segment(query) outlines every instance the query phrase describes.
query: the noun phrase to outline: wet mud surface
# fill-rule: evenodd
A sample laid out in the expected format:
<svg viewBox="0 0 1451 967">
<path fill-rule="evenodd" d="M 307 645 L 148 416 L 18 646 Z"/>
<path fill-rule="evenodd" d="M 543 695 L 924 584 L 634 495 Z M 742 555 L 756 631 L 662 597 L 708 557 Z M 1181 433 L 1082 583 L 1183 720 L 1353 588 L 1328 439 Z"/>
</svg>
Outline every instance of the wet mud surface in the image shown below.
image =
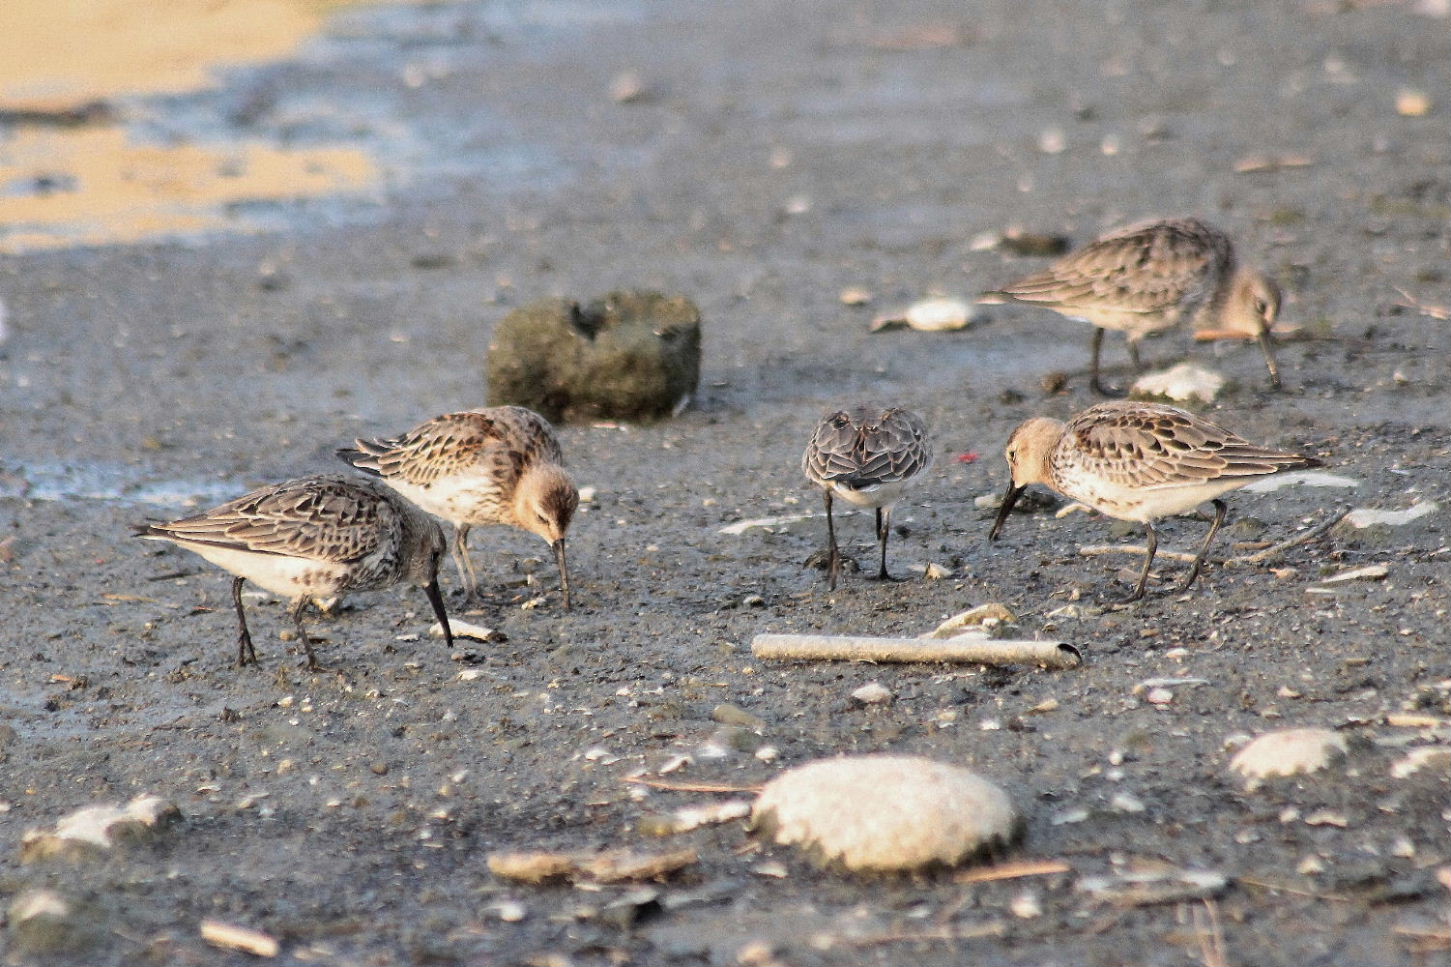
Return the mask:
<svg viewBox="0 0 1451 967">
<path fill-rule="evenodd" d="M 736 963 L 746 943 L 764 941 L 784 963 L 1206 964 L 1212 911 L 1228 964 L 1428 963 L 1445 957 L 1451 834 L 1446 768 L 1392 774 L 1409 748 L 1446 743 L 1451 709 L 1446 510 L 1401 527 L 1336 532 L 1259 566 L 1209 566 L 1190 594 L 1168 593 L 1184 564 L 1162 560 L 1145 602 L 1116 608 L 1138 559 L 1078 554 L 1081 545 L 1139 542 L 1138 531 L 1088 516 L 1015 515 L 995 546 L 976 498 L 1003 488 L 1002 443 L 1022 418 L 1085 408 L 1088 328 L 1044 312 L 1006 308 L 960 333 L 867 332 L 871 318 L 935 291 L 967 296 L 1044 264 L 972 243 L 1011 224 L 1082 240 L 1142 215 L 1198 213 L 1222 226 L 1286 287 L 1285 391 L 1270 395 L 1253 345 L 1194 345 L 1180 332 L 1146 343 L 1151 361 L 1197 357 L 1233 380 L 1208 414 L 1253 440 L 1313 452 L 1360 486 L 1234 494 L 1215 560 L 1242 542 L 1283 540 L 1344 504 L 1395 510 L 1451 498 L 1447 322 L 1398 303 L 1446 304 L 1451 212 L 1451 30 L 1405 4 L 924 4 L 447 4 L 345 17 L 323 43 L 370 52 L 242 70 L 200 102 L 260 104 L 248 125 L 282 124 L 264 107 L 310 91 L 339 107 L 394 102 L 424 136 L 458 148 L 457 170 L 382 151 L 390 176 L 380 201 L 281 205 L 276 233 L 10 255 L 0 263 L 9 334 L 0 351 L 0 644 L 0 897 L 47 885 L 90 902 L 104 937 L 86 956 L 96 963 L 243 963 L 199 939 L 203 917 L 256 927 L 282 940 L 284 963 Z M 315 626 L 324 674 L 302 672 L 280 601 L 248 601 L 262 667 L 236 670 L 228 577 L 186 553 L 132 540 L 129 528 L 304 472 L 338 471 L 334 448 L 482 401 L 490 327 L 513 307 L 551 294 L 587 299 L 624 286 L 688 294 L 705 319 L 700 399 L 677 419 L 651 426 L 567 425 L 560 436 L 579 484 L 596 489 L 569 536 L 575 610 L 562 612 L 547 546 L 521 533 L 474 532 L 489 606 L 463 618 L 502 630 L 508 641 L 444 648 L 415 589 L 356 596 Z M 671 781 L 747 786 L 821 755 L 904 752 L 967 765 L 1009 789 L 1028 825 L 1010 860 L 1063 859 L 1072 872 L 969 885 L 947 875 L 861 880 L 818 871 L 786 848 L 754 845 L 737 822 L 658 841 L 636 831 L 643 817 L 721 796 L 645 789 L 624 779 L 690 754 Z M 819 512 L 799 472 L 800 450 L 824 409 L 859 398 L 893 401 L 924 414 L 936 435 L 937 467 L 897 510 L 889 585 L 848 573 L 835 593 L 803 562 L 825 542 L 821 518 L 722 535 L 734 521 Z M 763 631 L 912 635 L 988 600 L 1017 612 L 1013 635 L 1071 640 L 1087 660 L 1074 671 L 757 662 L 748 643 Z M 490 851 L 695 846 L 701 862 L 640 898 L 628 887 L 516 886 L 488 873 Z M 86 864 L 20 864 L 19 836 L 78 807 L 146 792 L 170 798 L 185 818 L 153 841 Z M 1236 737 L 1297 725 L 1344 729 L 1351 754 L 1331 770 L 1248 791 L 1226 771 Z M 1084 878 L 1161 867 L 1215 871 L 1229 878 L 1217 900 L 1122 906 L 1081 890 Z M 861 514 L 837 521 L 848 551 L 872 571 L 871 521 Z M 759 737 L 711 719 L 731 703 L 765 720 Z M 896 693 L 892 705 L 863 708 L 849 694 L 872 680 Z M 1166 547 L 1193 548 L 1205 524 L 1169 521 Z M 644 96 L 617 103 L 609 85 L 624 70 L 640 75 Z M 1324 577 L 1378 563 L 1385 578 L 1322 585 Z M 1426 117 L 1397 114 L 1402 88 L 1430 96 Z M 1312 162 L 1238 174 L 1253 155 Z M 1178 679 L 1166 703 L 1146 700 L 1153 679 Z M 848 285 L 874 293 L 862 308 L 838 300 Z M 10 962 L 44 960 L 8 940 Z"/>
</svg>

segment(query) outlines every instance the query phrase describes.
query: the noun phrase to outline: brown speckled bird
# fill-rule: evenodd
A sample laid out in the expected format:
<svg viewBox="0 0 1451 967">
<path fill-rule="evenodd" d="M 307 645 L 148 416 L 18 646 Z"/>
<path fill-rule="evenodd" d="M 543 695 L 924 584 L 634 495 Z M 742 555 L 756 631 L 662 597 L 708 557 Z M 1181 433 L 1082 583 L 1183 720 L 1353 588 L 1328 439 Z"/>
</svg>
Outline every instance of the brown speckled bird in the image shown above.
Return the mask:
<svg viewBox="0 0 1451 967">
<path fill-rule="evenodd" d="M 1222 231 L 1196 218 L 1183 218 L 1141 222 L 1110 233 L 1054 263 L 1050 268 L 979 296 L 985 304 L 1012 302 L 1043 307 L 1093 325 L 1091 384 L 1094 391 L 1107 395 L 1098 373 L 1104 330 L 1125 331 L 1134 367 L 1141 368 L 1137 344 L 1144 335 L 1167 329 L 1187 318 L 1201 338 L 1254 338 L 1260 343 L 1273 387 L 1281 386 L 1271 335 L 1282 300 L 1277 284 L 1257 270 L 1237 263 L 1232 242 Z"/>
<path fill-rule="evenodd" d="M 450 647 L 454 640 L 437 582 L 438 565 L 446 546 L 444 534 L 435 521 L 387 489 L 369 481 L 332 474 L 298 479 L 260 488 L 204 513 L 163 524 L 142 525 L 139 537 L 171 542 L 234 574 L 232 593 L 239 628 L 237 665 L 257 662 L 241 599 L 246 579 L 273 593 L 293 600 L 290 612 L 310 670 L 320 669 L 301 618 L 308 601 L 352 592 L 378 590 L 406 581 L 424 588 Z"/>
<path fill-rule="evenodd" d="M 421 508 L 455 525 L 454 558 L 470 601 L 478 596 L 478 580 L 467 550 L 467 538 L 472 526 L 495 524 L 513 526 L 540 536 L 552 546 L 560 573 L 564 608 L 571 607 L 565 537 L 580 500 L 578 490 L 564 467 L 562 450 L 551 425 L 534 411 L 513 405 L 448 413 L 422 423 L 394 439 L 356 440 L 356 448 L 339 449 L 338 455 L 353 466 L 374 475 Z"/>
<path fill-rule="evenodd" d="M 801 460 L 805 477 L 823 489 L 828 524 L 829 552 L 828 562 L 829 588 L 835 589 L 842 563 L 834 530 L 833 494 L 859 507 L 876 509 L 876 533 L 880 548 L 879 579 L 889 579 L 885 558 L 892 508 L 906 487 L 933 464 L 933 455 L 926 425 L 919 415 L 904 409 L 863 403 L 827 414 L 818 424 Z"/>
<path fill-rule="evenodd" d="M 1179 590 L 1187 590 L 1198 576 L 1211 543 L 1224 520 L 1227 508 L 1218 496 L 1271 474 L 1322 465 L 1317 458 L 1260 447 L 1187 411 L 1169 405 L 1116 400 L 1091 407 L 1066 422 L 1037 416 L 1016 427 L 1005 450 L 1011 478 L 989 538 L 995 541 L 1017 499 L 1028 485 L 1038 483 L 1111 517 L 1145 524 L 1148 552 L 1135 589 L 1125 602 L 1142 599 L 1157 546 L 1156 519 L 1188 512 L 1207 500 L 1215 506 L 1215 519 Z"/>
</svg>

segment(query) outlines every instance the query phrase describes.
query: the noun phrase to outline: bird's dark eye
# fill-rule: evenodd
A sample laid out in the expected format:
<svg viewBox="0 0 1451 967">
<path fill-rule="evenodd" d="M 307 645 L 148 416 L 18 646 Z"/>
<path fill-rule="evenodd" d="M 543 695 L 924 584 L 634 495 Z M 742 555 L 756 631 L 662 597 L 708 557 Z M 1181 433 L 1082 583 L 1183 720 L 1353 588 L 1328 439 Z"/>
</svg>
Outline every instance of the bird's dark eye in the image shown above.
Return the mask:
<svg viewBox="0 0 1451 967">
<path fill-rule="evenodd" d="M 1257 314 L 1262 316 L 1265 314 L 1268 307 L 1265 300 L 1257 298 L 1254 303 L 1254 309 Z"/>
</svg>

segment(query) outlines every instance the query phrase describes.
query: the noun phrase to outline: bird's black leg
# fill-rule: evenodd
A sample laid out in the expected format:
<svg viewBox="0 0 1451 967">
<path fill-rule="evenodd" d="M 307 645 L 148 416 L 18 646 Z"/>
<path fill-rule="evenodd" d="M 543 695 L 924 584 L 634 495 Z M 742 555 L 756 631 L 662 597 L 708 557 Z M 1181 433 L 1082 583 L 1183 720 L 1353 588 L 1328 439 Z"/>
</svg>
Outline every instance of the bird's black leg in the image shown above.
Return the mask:
<svg viewBox="0 0 1451 967">
<path fill-rule="evenodd" d="M 1151 520 L 1146 523 L 1146 554 L 1144 564 L 1134 591 L 1127 597 L 1120 599 L 1117 603 L 1126 604 L 1141 600 L 1145 595 L 1146 585 L 1157 550 L 1157 532 Z"/>
<path fill-rule="evenodd" d="M 824 490 L 824 501 L 828 525 L 828 568 L 829 590 L 835 590 L 836 588 L 841 566 L 840 555 L 834 529 L 832 492 L 829 488 Z"/>
<path fill-rule="evenodd" d="M 1200 549 L 1192 564 L 1188 575 L 1176 589 L 1177 592 L 1187 591 L 1193 584 L 1198 577 L 1210 546 L 1213 540 L 1225 519 L 1227 508 L 1223 501 L 1217 499 L 1212 502 L 1215 508 L 1215 517 Z"/>
<path fill-rule="evenodd" d="M 889 533 L 890 515 L 890 509 L 876 508 L 875 516 L 876 530 L 880 548 L 879 580 L 891 580 L 886 565 L 886 550 Z"/>
<path fill-rule="evenodd" d="M 234 577 L 232 588 L 232 595 L 239 626 L 237 667 L 245 667 L 248 663 L 257 664 L 257 658 L 246 620 L 241 596 L 241 592 L 246 579 L 242 577 Z"/>
<path fill-rule="evenodd" d="M 1102 327 L 1095 327 L 1091 345 L 1091 389 L 1096 393 L 1102 396 L 1108 396 L 1115 395 L 1102 384 L 1100 377 L 1100 365 L 1101 349 L 1105 331 Z"/>
<path fill-rule="evenodd" d="M 302 620 L 302 614 L 308 602 L 308 597 L 304 595 L 298 598 L 291 607 L 289 613 L 295 625 L 297 636 L 303 647 L 307 657 L 306 669 L 310 671 L 319 671 L 324 670 L 317 660 Z"/>
<path fill-rule="evenodd" d="M 1133 366 L 1136 372 L 1142 372 L 1145 367 L 1140 356 L 1137 340 L 1133 339 L 1129 339 L 1127 343 L 1128 352 Z"/>
</svg>

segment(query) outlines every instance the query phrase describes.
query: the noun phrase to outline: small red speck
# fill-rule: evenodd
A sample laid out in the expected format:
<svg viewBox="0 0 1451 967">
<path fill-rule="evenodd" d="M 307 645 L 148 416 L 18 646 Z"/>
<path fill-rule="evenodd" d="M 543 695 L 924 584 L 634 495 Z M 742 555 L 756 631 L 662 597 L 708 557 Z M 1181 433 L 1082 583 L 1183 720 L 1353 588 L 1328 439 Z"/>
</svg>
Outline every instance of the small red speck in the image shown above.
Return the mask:
<svg viewBox="0 0 1451 967">
<path fill-rule="evenodd" d="M 956 459 L 958 463 L 967 464 L 973 463 L 978 460 L 980 455 L 976 452 L 966 452 L 958 455 Z"/>
</svg>

